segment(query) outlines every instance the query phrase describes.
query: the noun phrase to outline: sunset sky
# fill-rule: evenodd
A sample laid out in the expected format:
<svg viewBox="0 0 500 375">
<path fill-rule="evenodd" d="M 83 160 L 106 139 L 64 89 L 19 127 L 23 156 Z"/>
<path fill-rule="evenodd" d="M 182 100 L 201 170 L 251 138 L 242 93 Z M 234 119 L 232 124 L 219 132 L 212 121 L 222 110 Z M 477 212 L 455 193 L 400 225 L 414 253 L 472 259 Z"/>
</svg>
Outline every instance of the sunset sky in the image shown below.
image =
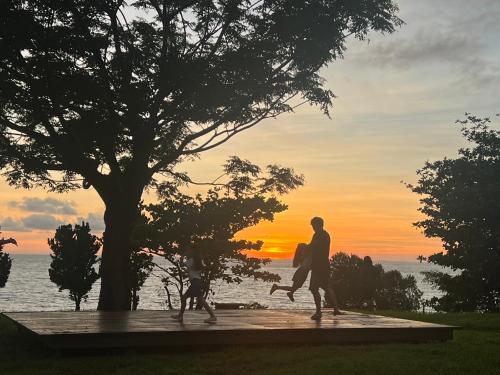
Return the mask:
<svg viewBox="0 0 500 375">
<path fill-rule="evenodd" d="M 468 112 L 483 116 L 492 116 L 500 111 L 500 45 L 497 40 L 500 33 L 500 2 L 496 0 L 400 0 L 400 17 L 407 23 L 394 34 L 384 36 L 372 34 L 369 41 L 350 40 L 344 59 L 334 63 L 322 71 L 327 87 L 337 95 L 330 120 L 314 107 L 302 106 L 294 113 L 264 122 L 222 146 L 202 155 L 201 159 L 181 166 L 194 180 L 207 181 L 219 175 L 224 161 L 232 154 L 261 165 L 276 163 L 291 167 L 306 177 L 306 186 L 282 198 L 290 207 L 271 223 L 264 223 L 240 233 L 243 238 L 265 240 L 265 247 L 261 255 L 279 258 L 290 256 L 297 242 L 309 242 L 312 233 L 308 222 L 312 216 L 322 216 L 333 239 L 332 252 L 341 250 L 360 255 L 370 255 L 377 259 L 414 259 L 419 254 L 426 255 L 440 249 L 439 241 L 425 238 L 411 223 L 419 219 L 417 198 L 400 181 L 415 182 L 415 172 L 425 161 L 455 156 L 458 148 L 464 145 L 454 121 Z M 48 252 L 46 240 L 60 224 L 87 220 L 98 234 L 102 231 L 103 206 L 94 190 L 57 194 L 49 194 L 42 190 L 15 190 L 2 181 L 0 185 L 0 223 L 4 237 L 17 237 L 19 248 L 7 247 L 10 252 Z"/>
</svg>

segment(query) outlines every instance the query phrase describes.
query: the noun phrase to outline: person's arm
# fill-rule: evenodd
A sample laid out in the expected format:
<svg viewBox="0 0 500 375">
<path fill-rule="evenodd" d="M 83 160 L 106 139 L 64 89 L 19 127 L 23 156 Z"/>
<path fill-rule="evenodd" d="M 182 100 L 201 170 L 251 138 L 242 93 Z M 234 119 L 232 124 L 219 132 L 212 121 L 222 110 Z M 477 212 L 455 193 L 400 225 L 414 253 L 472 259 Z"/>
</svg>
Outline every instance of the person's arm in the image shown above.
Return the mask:
<svg viewBox="0 0 500 375">
<path fill-rule="evenodd" d="M 309 248 L 312 253 L 315 248 L 317 244 L 317 236 L 315 233 L 312 238 L 310 243 L 308 244 L 308 248 Z"/>
</svg>

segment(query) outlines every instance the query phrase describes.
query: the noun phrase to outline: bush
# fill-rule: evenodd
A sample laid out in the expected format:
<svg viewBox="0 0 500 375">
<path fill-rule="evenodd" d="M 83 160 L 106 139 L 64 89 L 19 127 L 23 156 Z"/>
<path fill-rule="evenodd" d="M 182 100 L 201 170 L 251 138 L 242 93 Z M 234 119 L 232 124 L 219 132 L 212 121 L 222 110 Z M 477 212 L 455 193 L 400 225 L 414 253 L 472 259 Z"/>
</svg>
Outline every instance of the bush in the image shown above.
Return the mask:
<svg viewBox="0 0 500 375">
<path fill-rule="evenodd" d="M 383 309 L 418 310 L 421 302 L 422 293 L 418 288 L 416 284 L 416 280 L 412 275 L 404 276 L 397 270 L 385 271 L 380 264 L 373 265 L 369 256 L 362 259 L 356 255 L 349 255 L 343 252 L 339 252 L 334 255 L 330 261 L 331 278 L 333 287 L 337 295 L 338 301 L 341 308 L 356 308 L 377 307 Z"/>
</svg>

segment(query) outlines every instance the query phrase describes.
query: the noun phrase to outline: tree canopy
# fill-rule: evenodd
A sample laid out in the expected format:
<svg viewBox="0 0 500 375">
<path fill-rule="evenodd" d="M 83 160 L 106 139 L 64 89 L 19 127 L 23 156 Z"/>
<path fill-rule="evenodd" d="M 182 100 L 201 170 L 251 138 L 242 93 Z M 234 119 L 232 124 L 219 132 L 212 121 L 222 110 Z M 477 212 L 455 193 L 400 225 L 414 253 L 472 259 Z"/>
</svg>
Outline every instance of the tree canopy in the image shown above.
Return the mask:
<svg viewBox="0 0 500 375">
<path fill-rule="evenodd" d="M 472 310 L 499 311 L 500 305 L 500 218 L 500 131 L 491 127 L 491 119 L 466 114 L 466 118 L 457 122 L 462 128 L 462 135 L 472 146 L 460 149 L 456 158 L 447 158 L 433 162 L 427 162 L 421 170 L 417 171 L 419 179 L 415 185 L 409 185 L 412 191 L 420 195 L 421 211 L 427 218 L 415 223 L 416 227 L 421 228 L 426 236 L 440 238 L 444 250 L 428 257 L 429 262 L 447 267 L 456 272 L 427 272 L 427 279 L 445 293 L 438 301 L 436 309 L 457 311 Z"/>
<path fill-rule="evenodd" d="M 333 93 L 322 87 L 323 81 L 317 72 L 322 67 L 343 55 L 348 35 L 363 39 L 371 29 L 390 33 L 402 22 L 396 17 L 397 7 L 391 0 L 283 1 L 254 1 L 242 0 L 220 1 L 134 1 L 130 4 L 142 17 L 135 16 L 124 1 L 69 1 L 13 0 L 1 4 L 0 53 L 0 152 L 10 183 L 23 186 L 44 185 L 57 191 L 75 186 L 75 176 L 82 176 L 102 194 L 105 176 L 123 176 L 137 172 L 145 185 L 156 172 L 172 173 L 172 167 L 184 157 L 210 149 L 260 121 L 292 110 L 295 96 L 319 106 L 328 114 Z M 63 174 L 52 175 L 48 171 L 57 171 Z"/>
<path fill-rule="evenodd" d="M 123 1 L 62 1 L 16 0 L 1 3 L 0 105 L 1 149 L 10 183 L 26 186 L 43 184 L 57 190 L 74 186 L 74 175 L 81 175 L 99 191 L 100 181 L 110 174 L 125 175 L 139 169 L 146 183 L 155 172 L 169 173 L 180 158 L 210 149 L 259 121 L 292 110 L 291 98 L 297 96 L 319 106 L 327 113 L 334 94 L 322 87 L 323 81 L 317 73 L 320 68 L 343 55 L 348 34 L 364 39 L 370 29 L 391 33 L 401 22 L 396 16 L 397 8 L 390 0 L 352 1 L 167 1 L 135 1 L 131 3 L 136 10 L 145 14 L 146 18 L 126 16 L 132 14 Z M 48 171 L 63 171 L 63 179 L 55 179 Z"/>
</svg>

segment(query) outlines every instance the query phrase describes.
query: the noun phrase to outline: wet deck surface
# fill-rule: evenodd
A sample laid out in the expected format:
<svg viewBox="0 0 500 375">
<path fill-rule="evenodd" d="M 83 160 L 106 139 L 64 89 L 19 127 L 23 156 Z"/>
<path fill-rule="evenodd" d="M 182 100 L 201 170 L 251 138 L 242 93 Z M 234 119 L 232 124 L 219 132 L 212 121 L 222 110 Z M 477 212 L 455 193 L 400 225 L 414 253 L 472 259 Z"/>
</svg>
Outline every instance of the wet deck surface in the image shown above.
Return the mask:
<svg viewBox="0 0 500 375">
<path fill-rule="evenodd" d="M 217 310 L 218 323 L 210 325 L 202 321 L 209 316 L 203 311 L 187 311 L 182 324 L 170 318 L 176 311 L 153 311 L 141 310 L 133 312 L 97 312 L 93 311 L 71 312 L 13 312 L 4 314 L 18 325 L 21 331 L 34 335 L 48 346 L 62 349 L 77 348 L 87 348 L 198 345 L 230 344 L 283 343 L 342 343 L 365 342 L 398 342 L 443 341 L 452 339 L 454 327 L 415 321 L 348 312 L 344 315 L 334 317 L 330 311 L 325 311 L 321 323 L 310 320 L 311 311 L 305 310 Z"/>
</svg>

